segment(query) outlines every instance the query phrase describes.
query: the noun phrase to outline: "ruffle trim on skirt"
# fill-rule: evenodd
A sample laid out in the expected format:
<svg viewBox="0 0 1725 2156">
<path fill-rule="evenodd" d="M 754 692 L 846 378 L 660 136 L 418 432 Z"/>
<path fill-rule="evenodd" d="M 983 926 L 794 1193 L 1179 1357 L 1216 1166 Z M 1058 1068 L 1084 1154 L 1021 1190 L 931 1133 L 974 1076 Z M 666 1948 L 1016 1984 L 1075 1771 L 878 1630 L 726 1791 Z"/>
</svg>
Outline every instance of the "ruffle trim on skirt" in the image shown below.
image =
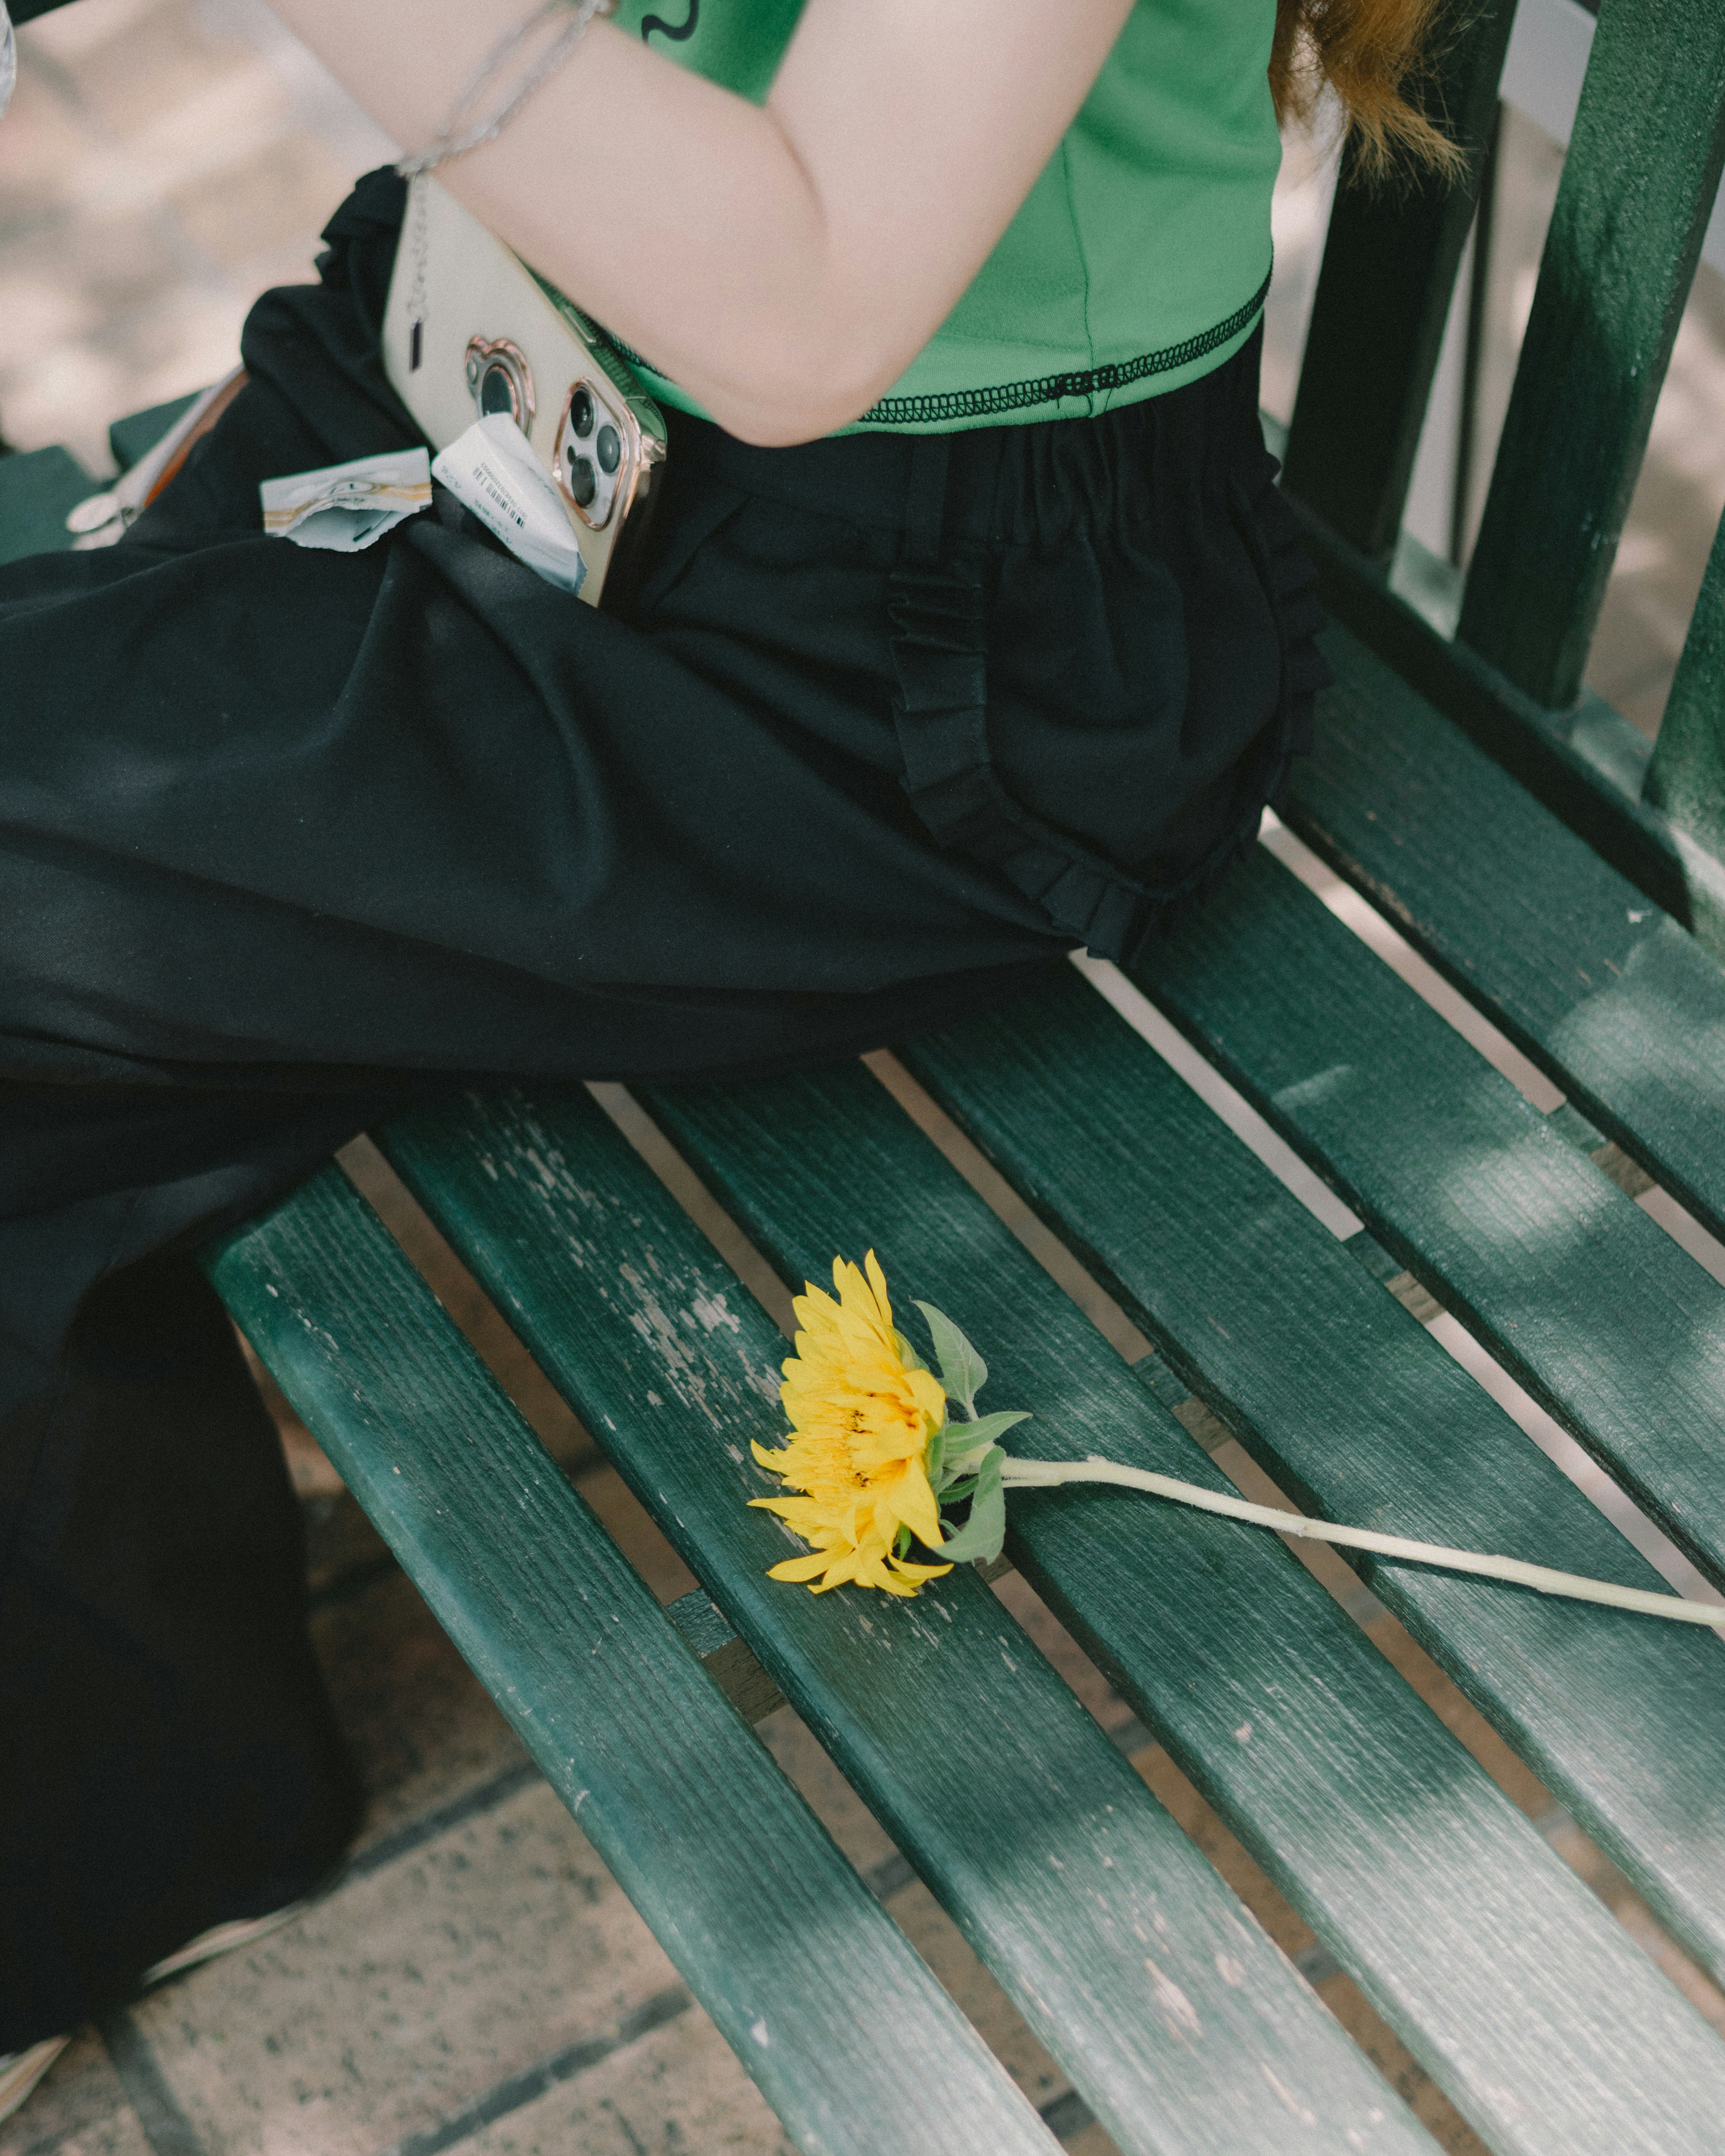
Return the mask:
<svg viewBox="0 0 1725 2156">
<path fill-rule="evenodd" d="M 1235 505 L 1276 621 L 1281 660 L 1277 709 L 1241 762 L 1228 829 L 1194 866 L 1169 882 L 1146 882 L 1027 809 L 1009 793 L 994 767 L 988 741 L 986 601 L 980 563 L 962 558 L 934 564 L 901 564 L 892 574 L 889 603 L 899 690 L 894 709 L 908 794 L 922 821 L 937 841 L 993 868 L 1040 907 L 1055 927 L 1099 956 L 1127 966 L 1255 839 L 1265 806 L 1280 803 L 1293 757 L 1311 752 L 1316 695 L 1334 678 L 1315 640 L 1325 621 L 1316 596 L 1317 575 L 1294 514 L 1274 487 L 1271 464 L 1257 500 L 1238 489 Z"/>
</svg>

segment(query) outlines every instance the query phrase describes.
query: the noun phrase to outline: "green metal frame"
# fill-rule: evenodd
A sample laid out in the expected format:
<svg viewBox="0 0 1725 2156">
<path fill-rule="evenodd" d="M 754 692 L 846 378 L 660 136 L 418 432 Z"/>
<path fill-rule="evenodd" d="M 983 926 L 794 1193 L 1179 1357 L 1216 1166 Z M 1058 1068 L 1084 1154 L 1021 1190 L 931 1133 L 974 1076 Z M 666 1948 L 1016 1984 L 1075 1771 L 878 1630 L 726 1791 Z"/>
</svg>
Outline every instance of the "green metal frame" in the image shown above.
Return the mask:
<svg viewBox="0 0 1725 2156">
<path fill-rule="evenodd" d="M 1495 126 L 1497 89 L 1514 13 L 1515 0 L 1486 0 L 1446 53 L 1421 97 L 1428 112 L 1451 131 L 1465 153 L 1465 168 L 1454 180 L 1413 173 L 1378 182 L 1365 177 L 1351 145 L 1345 149 L 1286 451 L 1285 485 L 1370 562 L 1387 562 L 1394 551 L 1453 286 L 1473 217 L 1486 149 Z"/>
<path fill-rule="evenodd" d="M 1542 264 L 1530 321 L 1475 553 L 1465 582 L 1399 532 L 1409 473 L 1477 182 L 1478 162 L 1512 9 L 1502 0 L 1473 18 L 1432 95 L 1454 115 L 1470 162 L 1452 187 L 1365 189 L 1347 171 L 1333 215 L 1287 451 L 1286 485 L 1307 519 L 1332 612 L 1617 868 L 1717 953 L 1725 952 L 1725 537 L 1716 547 L 1658 749 L 1580 682 L 1588 650 L 1725 158 L 1725 14 L 1714 0 L 1604 0 Z"/>
</svg>

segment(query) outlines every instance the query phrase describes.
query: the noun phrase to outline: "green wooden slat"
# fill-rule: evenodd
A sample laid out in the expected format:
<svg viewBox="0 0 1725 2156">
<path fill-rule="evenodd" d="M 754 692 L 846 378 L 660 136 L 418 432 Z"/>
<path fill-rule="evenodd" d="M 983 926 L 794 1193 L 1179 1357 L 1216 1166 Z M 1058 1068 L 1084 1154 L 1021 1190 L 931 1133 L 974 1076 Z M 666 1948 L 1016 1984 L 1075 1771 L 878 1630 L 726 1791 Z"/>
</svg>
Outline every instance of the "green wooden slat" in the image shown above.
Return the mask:
<svg viewBox="0 0 1725 2156">
<path fill-rule="evenodd" d="M 588 1097 L 576 1092 L 533 1102 L 503 1095 L 395 1117 L 377 1135 L 386 1152 L 798 1709 L 818 1732 L 1125 2151 L 1251 2156 L 1264 2149 L 1414 2151 L 1430 2145 L 1041 1656 L 968 1569 L 908 1606 L 858 1593 L 818 1596 L 766 1579 L 767 1567 L 801 1546 L 746 1501 L 771 1486 L 750 1460 L 749 1440 L 777 1445 L 785 1428 L 775 1392 L 783 1338 Z"/>
<path fill-rule="evenodd" d="M 878 2156 L 882 2148 L 1052 2156 L 1053 2139 L 714 1684 L 370 1211 L 336 1170 L 328 1168 L 282 1207 L 224 1244 L 208 1266 L 222 1296 L 439 1619 L 801 2147 L 813 2156 Z"/>
<path fill-rule="evenodd" d="M 1075 1488 L 1015 1499 L 1009 1549 L 1027 1575 L 1492 2148 L 1565 2156 L 1716 2148 L 1725 2049 L 1309 1575 L 1270 1536 L 1178 1509 Z M 1008 1445 L 1045 1456 L 1106 1456 L 1227 1488 L 1208 1458 L 865 1071 L 855 1069 L 746 1087 L 652 1092 L 652 1106 L 761 1248 L 789 1275 L 822 1270 L 832 1250 L 877 1247 L 901 1297 L 935 1301 L 977 1338 L 993 1372 L 984 1404 L 1034 1410 Z"/>
<path fill-rule="evenodd" d="M 1725 853 L 1725 518 L 1721 521 L 1656 740 L 1645 783 L 1645 798 L 1715 853 Z"/>
<path fill-rule="evenodd" d="M 1315 754 L 1295 767 L 1286 815 L 1301 835 L 1386 913 L 1404 934 L 1563 1088 L 1598 1127 L 1630 1150 L 1717 1234 L 1725 1235 L 1725 972 L 1683 930 L 1570 833 L 1353 637 L 1332 630 L 1325 643 L 1337 681 L 1319 701 Z"/>
<path fill-rule="evenodd" d="M 1666 1584 L 1497 1406 L 1107 1005 L 1075 976 L 1044 995 L 899 1053 L 1037 1210 L 1072 1244 L 1184 1377 L 1286 1489 L 1314 1514 L 1455 1545 L 1509 1553 L 1657 1591 Z M 1374 1589 L 1628 1874 L 1704 1965 L 1725 1978 L 1725 1655 L 1712 1635 L 1490 1587 L 1417 1566 L 1360 1564 Z"/>
<path fill-rule="evenodd" d="M 1725 1578 L 1725 1291 L 1287 872 L 1260 850 L 1135 978 L 1394 1250 L 1543 1404 L 1598 1455 L 1714 1578 Z"/>
<path fill-rule="evenodd" d="M 1515 2 L 1492 0 L 1472 9 L 1415 95 L 1469 157 L 1466 177 L 1454 182 L 1422 172 L 1379 182 L 1363 177 L 1354 143 L 1346 148 L 1317 290 L 1286 449 L 1286 486 L 1370 557 L 1387 561 L 1395 546 L 1455 280 L 1473 213 Z"/>
<path fill-rule="evenodd" d="M 1717 0 L 1604 0 L 1465 597 L 1459 636 L 1542 705 L 1563 706 L 1575 698 L 1681 313 L 1725 165 L 1725 11 Z"/>
<path fill-rule="evenodd" d="M 64 521 L 70 508 L 97 490 L 99 485 L 65 449 L 56 447 L 0 456 L 0 564 L 33 554 L 69 550 L 72 542 Z"/>
<path fill-rule="evenodd" d="M 129 415 L 113 422 L 108 431 L 110 451 L 121 471 L 131 470 L 191 408 L 200 393 L 195 393 Z"/>
<path fill-rule="evenodd" d="M 1717 956 L 1725 959 L 1725 865 L 1640 797 L 1650 750 L 1645 737 L 1596 695 L 1584 690 L 1575 709 L 1563 713 L 1541 708 L 1465 644 L 1452 644 L 1387 585 L 1384 572 L 1303 511 L 1308 540 L 1319 564 L 1321 595 L 1327 609 L 1580 837 Z"/>
</svg>

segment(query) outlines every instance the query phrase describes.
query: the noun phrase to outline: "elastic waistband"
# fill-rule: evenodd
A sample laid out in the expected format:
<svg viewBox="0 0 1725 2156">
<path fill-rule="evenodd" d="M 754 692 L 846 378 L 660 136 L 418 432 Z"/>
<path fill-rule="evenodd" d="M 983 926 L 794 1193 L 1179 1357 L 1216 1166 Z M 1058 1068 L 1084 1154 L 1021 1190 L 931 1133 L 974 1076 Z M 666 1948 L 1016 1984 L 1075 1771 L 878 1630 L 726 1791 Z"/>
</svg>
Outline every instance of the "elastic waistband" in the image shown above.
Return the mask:
<svg viewBox="0 0 1725 2156">
<path fill-rule="evenodd" d="M 789 448 L 760 448 L 740 442 L 711 423 L 666 408 L 670 460 L 747 494 L 908 536 L 918 551 L 957 540 L 1019 544 L 1145 516 L 1221 490 L 1255 460 L 1255 480 L 1266 462 L 1256 408 L 1261 329 L 1218 368 L 1179 388 L 1093 418 L 1061 418 L 933 434 L 885 431 L 830 437 Z"/>
</svg>

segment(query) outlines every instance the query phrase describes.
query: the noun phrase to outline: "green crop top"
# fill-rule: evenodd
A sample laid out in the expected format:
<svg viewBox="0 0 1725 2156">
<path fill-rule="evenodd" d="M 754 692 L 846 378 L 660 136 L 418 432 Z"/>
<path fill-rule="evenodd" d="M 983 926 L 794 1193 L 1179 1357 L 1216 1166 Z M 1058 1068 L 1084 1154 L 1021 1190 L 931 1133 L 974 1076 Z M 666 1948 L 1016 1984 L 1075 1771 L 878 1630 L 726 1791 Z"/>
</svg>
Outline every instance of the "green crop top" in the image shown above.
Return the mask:
<svg viewBox="0 0 1725 2156">
<path fill-rule="evenodd" d="M 1249 336 L 1263 308 L 1271 262 L 1270 205 L 1281 146 L 1266 76 L 1275 0 L 1138 0 L 1085 105 L 999 244 L 947 319 L 891 390 L 849 430 L 938 430 L 1096 413 L 1181 386 L 1224 362 Z M 765 98 L 803 0 L 619 0 L 616 23 L 706 77 L 758 102 Z M 649 390 L 663 402 L 699 413 L 699 405 L 633 353 Z"/>
</svg>

